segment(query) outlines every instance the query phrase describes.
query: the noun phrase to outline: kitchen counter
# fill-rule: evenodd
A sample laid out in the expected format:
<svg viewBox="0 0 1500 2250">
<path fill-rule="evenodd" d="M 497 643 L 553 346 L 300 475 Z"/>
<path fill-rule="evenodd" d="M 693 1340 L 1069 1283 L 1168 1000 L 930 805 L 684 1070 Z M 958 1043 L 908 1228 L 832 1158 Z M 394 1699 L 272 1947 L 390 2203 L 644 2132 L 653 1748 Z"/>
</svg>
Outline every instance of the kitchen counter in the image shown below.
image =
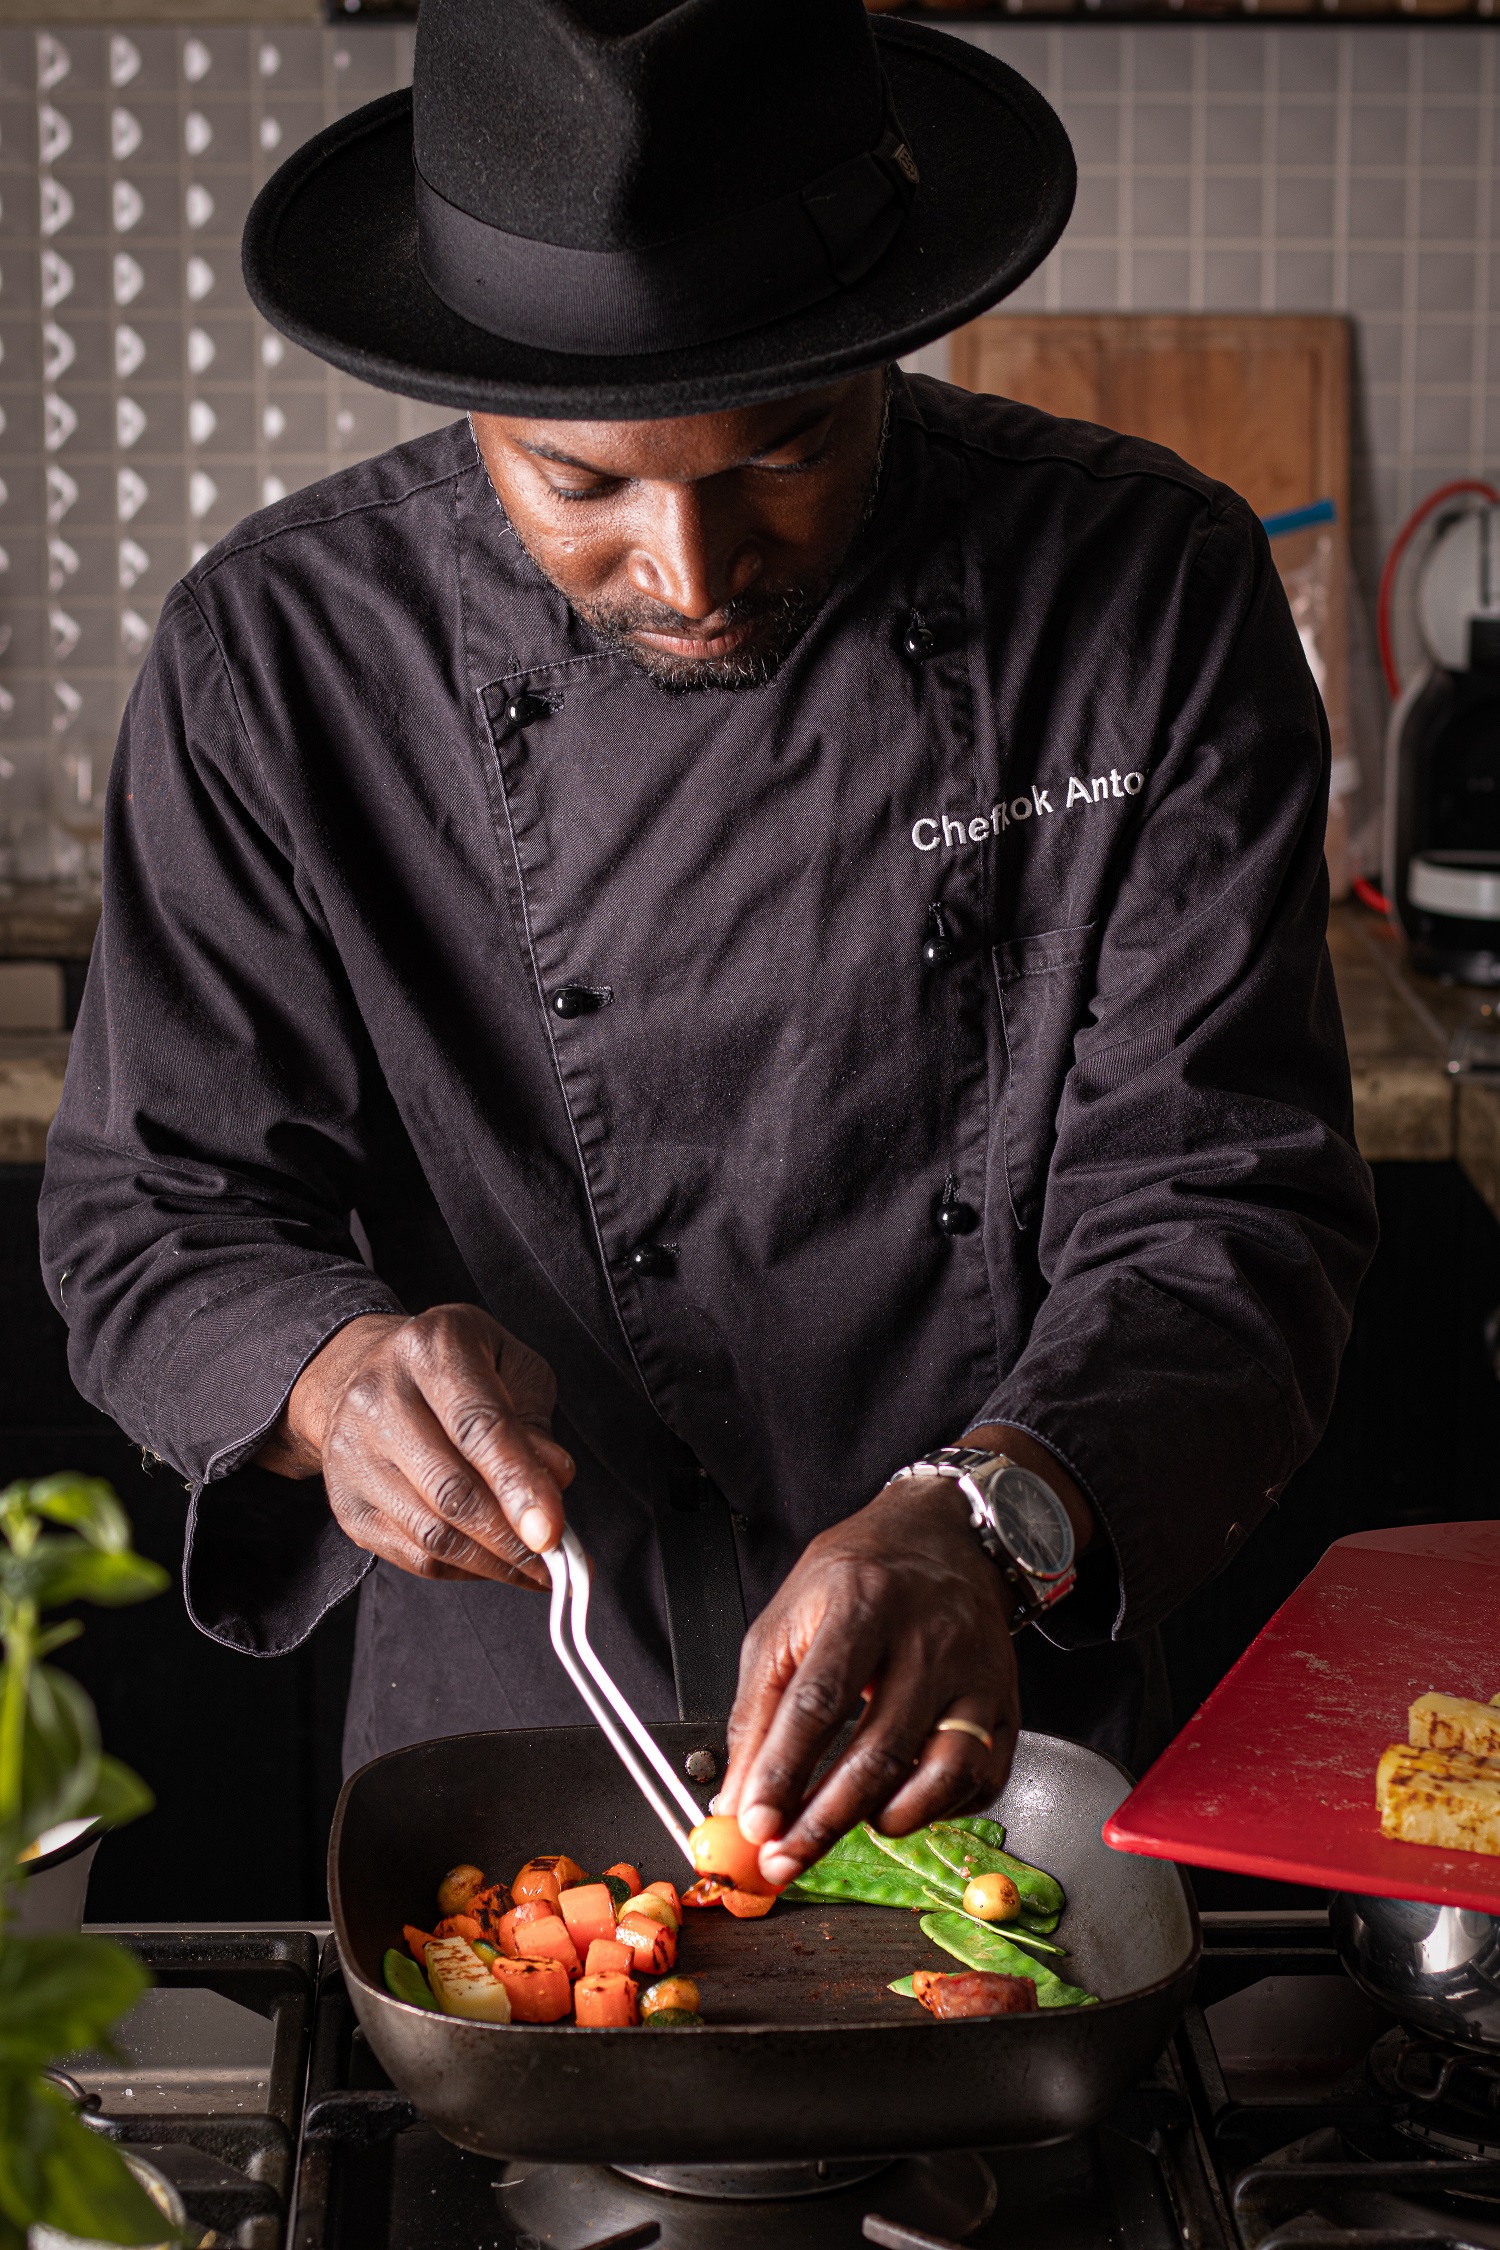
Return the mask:
<svg viewBox="0 0 1500 2250">
<path fill-rule="evenodd" d="M 44 1160 L 47 1129 L 60 1101 L 69 1045 L 67 1033 L 0 1033 L 0 1164 L 39 1164 Z"/>
<path fill-rule="evenodd" d="M 1350 1049 L 1357 1139 L 1369 1162 L 1459 1160 L 1491 1208 L 1500 1216 L 1500 1088 L 1450 1076 L 1445 1065 L 1454 1030 L 1477 1017 L 1482 996 L 1468 989 L 1444 986 L 1410 972 L 1400 936 L 1382 919 L 1351 903 L 1332 910 L 1329 940 Z M 66 1033 L 0 1033 L 0 1163 L 35 1163 L 43 1160 L 46 1131 L 60 1098 L 69 1042 Z M 57 906 L 41 893 L 0 903 L 0 958 L 85 958 L 94 925 L 90 908 Z"/>
<path fill-rule="evenodd" d="M 1368 1162 L 1458 1160 L 1493 1211 L 1500 1217 L 1500 1087 L 1450 1075 L 1446 1066 L 1453 1034 L 1465 1023 L 1477 1021 L 1485 996 L 1471 988 L 1444 985 L 1410 971 L 1403 940 L 1388 922 L 1352 903 L 1333 908 L 1328 936 L 1350 1052 L 1357 1142 Z"/>
</svg>

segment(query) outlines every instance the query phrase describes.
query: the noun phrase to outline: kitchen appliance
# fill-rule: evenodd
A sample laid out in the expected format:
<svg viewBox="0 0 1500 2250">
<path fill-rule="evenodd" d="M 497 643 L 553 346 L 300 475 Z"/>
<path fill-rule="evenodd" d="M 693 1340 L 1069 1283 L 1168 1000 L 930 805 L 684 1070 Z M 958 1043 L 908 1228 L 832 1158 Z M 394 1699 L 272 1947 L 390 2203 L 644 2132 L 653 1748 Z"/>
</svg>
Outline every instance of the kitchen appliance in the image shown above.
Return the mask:
<svg viewBox="0 0 1500 2250">
<path fill-rule="evenodd" d="M 1418 517 L 1436 513 L 1438 529 L 1414 576 L 1413 606 L 1424 662 L 1403 692 L 1395 674 L 1390 609 L 1398 565 L 1417 519 L 1393 546 L 1381 588 L 1381 640 L 1393 693 L 1401 691 L 1389 721 L 1384 888 L 1411 946 L 1413 964 L 1419 971 L 1451 981 L 1487 986 L 1500 984 L 1500 509 L 1492 488 L 1465 483 L 1429 497 Z"/>
<path fill-rule="evenodd" d="M 1344 1964 L 1363 1989 L 1403 2021 L 1452 2050 L 1488 2048 L 1500 2075 L 1500 1917 L 1427 1902 L 1342 1894 L 1333 1901 L 1331 1922 Z"/>
<path fill-rule="evenodd" d="M 941 2191 L 909 2161 L 812 2195 L 749 2206 L 733 2196 L 685 2196 L 583 2159 L 567 2166 L 494 2161 L 453 2148 L 392 2091 L 365 2041 L 331 1948 L 320 1988 L 292 2250 L 542 2250 L 628 2250 L 654 2242 L 670 2250 L 847 2250 L 872 2242 L 904 2250 L 1110 2250 L 1435 2250 L 1436 2245 L 1500 2246 L 1500 2093 L 1492 2110 L 1484 2071 L 1436 2092 L 1443 2061 L 1368 2000 L 1343 1971 L 1324 1912 L 1206 1914 L 1198 1987 L 1173 2040 L 1096 2125 L 1051 2145 L 981 2149 L 996 2188 L 994 2211 L 969 2230 L 941 2223 Z"/>
<path fill-rule="evenodd" d="M 1198 1985 L 1173 2038 L 1095 2127 L 1044 2147 L 982 2149 L 960 2177 L 972 2181 L 981 2163 L 994 2180 L 995 2210 L 968 2232 L 938 2224 L 944 2193 L 921 2191 L 948 2159 L 892 2164 L 858 2182 L 824 2180 L 821 2193 L 758 2204 L 674 2193 L 585 2160 L 553 2167 L 469 2155 L 445 2140 L 393 2089 L 364 2037 L 327 1931 L 114 1930 L 168 1977 L 125 2023 L 126 2064 L 69 2058 L 103 2125 L 171 2163 L 191 2220 L 212 2231 L 202 2250 L 556 2250 L 862 2250 L 867 2241 L 912 2250 L 965 2242 L 970 2250 L 1418 2250 L 1500 2244 L 1500 2077 L 1489 2058 L 1462 2054 L 1398 2024 L 1345 1974 L 1324 1912 L 1205 1913 Z M 300 2099 L 309 2015 L 313 2030 L 304 2109 Z M 315 2004 L 307 1970 L 321 1944 Z"/>
<path fill-rule="evenodd" d="M 1101 1997 L 1099 2006 L 942 2024 L 886 1988 L 931 1953 L 907 1915 L 876 1907 L 784 1900 L 766 1920 L 742 1922 L 710 1910 L 692 1916 L 688 1964 L 705 1991 L 706 2025 L 670 2033 L 471 2023 L 400 2003 L 385 1990 L 380 1964 L 405 1923 L 429 1908 L 443 1873 L 458 1861 L 507 1872 L 538 1850 L 569 1850 L 591 1866 L 623 1860 L 649 1868 L 665 1856 L 657 1824 L 595 1728 L 480 1734 L 415 1745 L 372 1761 L 344 1785 L 330 1843 L 331 1910 L 350 1995 L 368 2044 L 396 2085 L 446 2137 L 477 2153 L 541 2162 L 673 2166 L 813 2165 L 1078 2134 L 1104 2115 L 1165 2042 L 1190 1990 L 1199 1941 L 1192 1899 L 1177 1868 L 1109 1852 L 1099 1833 L 1129 1785 L 1113 1762 L 1080 1745 L 1022 1732 L 1011 1779 L 997 1809 L 1017 1852 L 1054 1872 L 1067 1890 L 1068 1974 Z M 650 1729 L 679 1771 L 723 1768 L 723 1739 L 689 1723 Z"/>
<path fill-rule="evenodd" d="M 66 2057 L 55 2081 L 77 2101 L 85 2120 L 146 2162 L 180 2197 L 195 2228 L 207 2231 L 200 2250 L 282 2250 L 287 2239 L 318 1968 L 320 1936 L 304 1929 L 130 1928 L 93 1924 L 95 1930 L 129 1943 L 156 1980 L 116 2029 L 117 2055 L 82 2054 Z"/>
<path fill-rule="evenodd" d="M 1322 1888 L 1433 1903 L 1488 1915 L 1500 1912 L 1500 1856 L 1430 1849 L 1383 1837 L 1375 1804 L 1375 1769 L 1386 1745 L 1406 1737 L 1408 1707 L 1432 1688 L 1485 1701 L 1500 1688 L 1500 1522 L 1459 1522 L 1369 1531 L 1335 1542 L 1109 1821 L 1105 1836 L 1121 1850 Z"/>
</svg>

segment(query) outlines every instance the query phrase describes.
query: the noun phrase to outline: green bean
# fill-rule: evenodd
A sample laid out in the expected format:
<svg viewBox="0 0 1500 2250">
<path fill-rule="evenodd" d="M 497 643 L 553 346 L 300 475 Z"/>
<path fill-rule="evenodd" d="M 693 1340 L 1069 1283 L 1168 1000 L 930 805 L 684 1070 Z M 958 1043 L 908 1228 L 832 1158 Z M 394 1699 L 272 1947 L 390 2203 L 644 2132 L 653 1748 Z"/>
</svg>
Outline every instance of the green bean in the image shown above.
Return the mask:
<svg viewBox="0 0 1500 2250">
<path fill-rule="evenodd" d="M 399 2000 L 411 2005 L 436 2011 L 438 2004 L 431 1992 L 422 1970 L 415 1961 L 395 1948 L 389 1948 L 383 1957 L 383 1974 L 388 1990 Z"/>
<path fill-rule="evenodd" d="M 1096 1996 L 1063 1981 L 1042 1962 L 1025 1953 L 1003 1936 L 997 1927 L 979 1924 L 959 1913 L 941 1911 L 922 1915 L 919 1926 L 926 1937 L 969 1967 L 981 1971 L 1026 1976 L 1036 1985 L 1039 2007 L 1046 2008 L 1094 2003 Z"/>
</svg>

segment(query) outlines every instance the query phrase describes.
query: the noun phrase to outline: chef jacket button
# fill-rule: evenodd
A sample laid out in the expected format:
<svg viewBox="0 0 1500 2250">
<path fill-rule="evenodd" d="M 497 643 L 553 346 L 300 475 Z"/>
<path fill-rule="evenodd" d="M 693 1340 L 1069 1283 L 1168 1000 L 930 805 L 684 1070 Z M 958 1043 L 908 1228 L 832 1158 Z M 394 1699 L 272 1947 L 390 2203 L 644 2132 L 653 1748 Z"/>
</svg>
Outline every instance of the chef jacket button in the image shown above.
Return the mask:
<svg viewBox="0 0 1500 2250">
<path fill-rule="evenodd" d="M 902 644 L 905 653 L 917 662 L 925 662 L 934 654 L 936 647 L 936 638 L 929 628 L 918 622 L 914 622 L 907 631 Z"/>
<path fill-rule="evenodd" d="M 554 1013 L 563 1020 L 570 1020 L 593 1013 L 606 1004 L 608 995 L 601 990 L 570 984 L 561 988 L 552 995 L 551 1004 Z"/>
<path fill-rule="evenodd" d="M 955 957 L 955 947 L 949 934 L 941 907 L 935 904 L 930 908 L 928 933 L 921 947 L 921 958 L 929 966 L 938 967 L 948 965 Z"/>
<path fill-rule="evenodd" d="M 972 1206 L 955 1198 L 946 1198 L 937 1208 L 935 1223 L 940 1231 L 951 1238 L 966 1235 L 974 1231 L 978 1224 L 978 1215 Z"/>
<path fill-rule="evenodd" d="M 639 1245 L 628 1254 L 627 1263 L 632 1272 L 645 1277 L 667 1277 L 675 1271 L 675 1257 L 666 1246 L 651 1241 Z"/>
<path fill-rule="evenodd" d="M 551 716 L 551 706 L 540 696 L 527 692 L 521 692 L 506 705 L 505 716 L 508 725 L 514 727 L 525 727 Z"/>
</svg>

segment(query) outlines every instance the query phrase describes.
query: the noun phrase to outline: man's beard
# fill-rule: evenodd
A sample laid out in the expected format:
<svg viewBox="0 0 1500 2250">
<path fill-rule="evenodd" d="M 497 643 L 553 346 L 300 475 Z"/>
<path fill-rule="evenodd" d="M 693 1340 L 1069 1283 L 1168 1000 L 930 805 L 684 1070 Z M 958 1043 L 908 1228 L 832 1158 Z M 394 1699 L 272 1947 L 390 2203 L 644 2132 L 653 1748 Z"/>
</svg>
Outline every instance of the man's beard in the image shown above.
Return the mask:
<svg viewBox="0 0 1500 2250">
<path fill-rule="evenodd" d="M 843 557 L 817 581 L 803 581 L 769 589 L 757 586 L 723 604 L 713 615 L 716 632 L 752 624 L 759 628 L 752 645 L 722 658 L 690 658 L 641 644 L 630 636 L 645 631 L 688 638 L 701 631 L 701 623 L 646 599 L 590 607 L 574 602 L 576 612 L 602 646 L 626 655 L 657 686 L 671 693 L 755 688 L 768 684 L 821 608 L 842 565 Z"/>
<path fill-rule="evenodd" d="M 815 576 L 774 586 L 756 584 L 714 612 L 717 631 L 753 622 L 766 628 L 753 646 L 721 659 L 693 659 L 644 646 L 630 637 L 643 630 L 692 639 L 702 623 L 647 599 L 588 606 L 567 596 L 574 611 L 603 647 L 626 655 L 652 683 L 668 693 L 751 689 L 768 684 L 821 610 L 858 538 L 872 520 L 879 502 L 891 420 L 892 374 L 885 370 L 880 432 L 865 497 L 851 534 L 836 557 Z M 541 574 L 551 576 L 512 524 L 511 528 Z"/>
</svg>

